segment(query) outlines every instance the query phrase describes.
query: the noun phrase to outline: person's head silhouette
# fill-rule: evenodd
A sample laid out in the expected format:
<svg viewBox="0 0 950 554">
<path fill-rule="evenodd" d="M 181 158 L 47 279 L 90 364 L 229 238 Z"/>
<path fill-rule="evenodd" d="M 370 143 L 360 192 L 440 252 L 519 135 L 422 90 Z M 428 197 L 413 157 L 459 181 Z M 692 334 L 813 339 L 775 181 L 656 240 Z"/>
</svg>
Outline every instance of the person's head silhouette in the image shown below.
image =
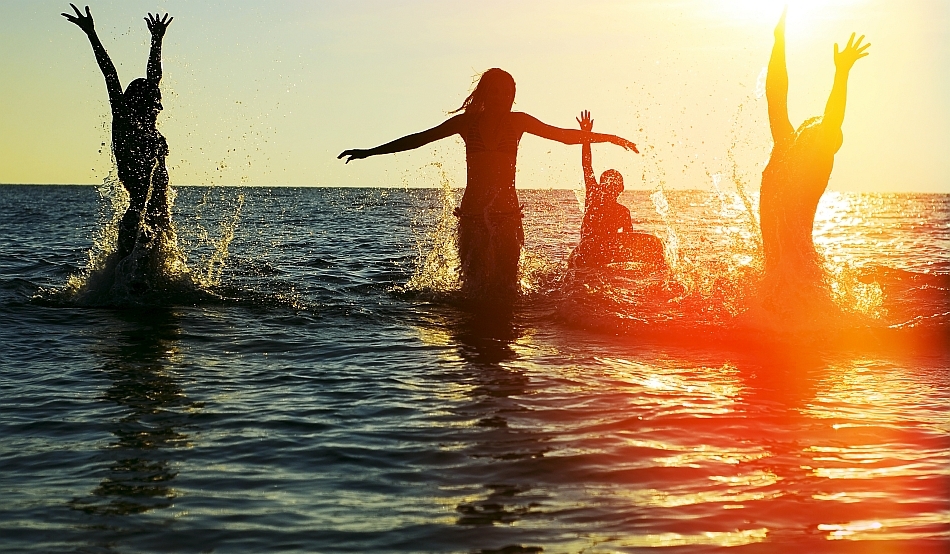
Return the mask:
<svg viewBox="0 0 950 554">
<path fill-rule="evenodd" d="M 624 190 L 623 176 L 620 172 L 614 169 L 608 169 L 601 174 L 600 181 L 601 190 L 605 199 L 616 200 Z"/>
<path fill-rule="evenodd" d="M 516 89 L 515 81 L 509 73 L 499 68 L 491 68 L 482 74 L 474 90 L 466 99 L 457 111 L 478 113 L 486 110 L 491 111 L 510 111 L 514 101 Z"/>
<path fill-rule="evenodd" d="M 132 120 L 141 125 L 154 126 L 159 112 L 163 109 L 161 102 L 161 93 L 159 88 L 155 83 L 143 78 L 139 78 L 132 81 L 125 91 L 124 98 Z"/>
</svg>

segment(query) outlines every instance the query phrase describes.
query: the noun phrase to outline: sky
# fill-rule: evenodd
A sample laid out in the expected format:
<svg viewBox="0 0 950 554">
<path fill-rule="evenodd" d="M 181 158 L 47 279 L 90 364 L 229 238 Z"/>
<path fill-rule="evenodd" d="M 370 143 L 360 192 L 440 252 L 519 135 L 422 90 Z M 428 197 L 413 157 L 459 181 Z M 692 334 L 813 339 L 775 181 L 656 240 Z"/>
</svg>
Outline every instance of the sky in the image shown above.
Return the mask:
<svg viewBox="0 0 950 554">
<path fill-rule="evenodd" d="M 609 145 L 594 145 L 594 171 L 614 168 L 624 173 L 627 189 L 734 187 L 756 190 L 770 147 L 762 82 L 783 0 L 584 0 L 504 1 L 394 0 L 248 1 L 120 0 L 90 4 L 98 34 L 116 64 L 123 86 L 145 73 L 150 38 L 143 16 L 154 9 L 175 16 L 164 41 L 163 111 L 158 127 L 168 140 L 170 182 L 180 185 L 411 186 L 465 185 L 464 149 L 460 138 L 451 138 L 415 151 L 344 163 L 335 157 L 346 148 L 367 148 L 438 124 L 463 102 L 479 73 L 493 66 L 508 70 L 518 83 L 515 108 L 556 126 L 575 127 L 579 111 L 591 110 L 596 131 L 618 134 L 639 144 L 640 155 Z M 857 62 L 851 74 L 843 146 L 836 158 L 830 190 L 950 193 L 950 4 L 944 0 L 788 0 L 789 111 L 794 125 L 823 111 L 834 75 L 833 43 L 845 43 L 852 30 L 868 35 L 870 56 Z M 111 171 L 109 99 L 86 36 L 58 14 L 69 9 L 65 1 L 30 0 L 0 3 L 0 183 L 97 184 Z M 517 183 L 520 188 L 581 188 L 580 149 L 526 135 L 519 153 Z"/>
</svg>

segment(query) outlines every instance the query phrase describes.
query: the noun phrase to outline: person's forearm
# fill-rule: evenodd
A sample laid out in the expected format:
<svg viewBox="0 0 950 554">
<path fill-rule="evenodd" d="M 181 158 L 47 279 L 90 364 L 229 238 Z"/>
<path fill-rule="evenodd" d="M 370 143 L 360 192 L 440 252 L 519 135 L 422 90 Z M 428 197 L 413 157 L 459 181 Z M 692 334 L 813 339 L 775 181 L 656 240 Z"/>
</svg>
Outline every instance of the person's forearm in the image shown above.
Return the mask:
<svg viewBox="0 0 950 554">
<path fill-rule="evenodd" d="M 596 180 L 592 166 L 592 150 L 589 142 L 582 143 L 582 167 L 585 184 L 586 187 L 590 187 L 596 185 Z"/>
<path fill-rule="evenodd" d="M 147 66 L 147 79 L 157 85 L 160 81 L 162 77 L 162 68 L 161 59 L 162 41 L 162 37 L 152 37 L 150 54 Z"/>
<path fill-rule="evenodd" d="M 787 93 L 788 83 L 788 79 L 786 62 L 785 41 L 784 37 L 776 37 L 770 57 L 766 79 L 766 91 Z"/>
<path fill-rule="evenodd" d="M 337 158 L 347 158 L 347 163 L 354 159 L 362 159 L 367 157 L 416 149 L 427 144 L 446 138 L 458 132 L 458 124 L 463 116 L 456 116 L 431 129 L 405 136 L 379 146 L 369 149 L 361 149 L 347 150 L 340 154 Z"/>
<path fill-rule="evenodd" d="M 414 133 L 367 150 L 367 153 L 371 156 L 395 153 L 415 149 L 427 143 L 422 137 L 423 133 Z"/>
<path fill-rule="evenodd" d="M 596 133 L 588 131 L 576 131 L 572 130 L 564 138 L 564 144 L 581 144 L 602 143 L 606 142 L 615 143 L 621 139 L 615 135 Z"/>
<path fill-rule="evenodd" d="M 107 88 L 111 96 L 117 91 L 121 93 L 121 87 L 115 67 L 103 45 L 94 30 L 86 33 L 95 55 L 97 62 L 106 82 Z"/>
<path fill-rule="evenodd" d="M 849 70 L 839 68 L 836 72 L 833 87 L 826 106 L 824 118 L 824 123 L 840 127 L 843 122 L 845 112 L 847 91 L 847 86 L 849 75 Z"/>
<path fill-rule="evenodd" d="M 106 50 L 94 30 L 87 35 L 93 50 L 97 63 L 104 74 L 105 74 L 112 64 Z"/>
<path fill-rule="evenodd" d="M 765 86 L 766 94 L 770 116 L 774 110 L 779 115 L 785 115 L 781 112 L 787 102 L 788 86 L 789 86 L 785 52 L 785 42 L 783 37 L 776 37 L 768 67 Z"/>
</svg>

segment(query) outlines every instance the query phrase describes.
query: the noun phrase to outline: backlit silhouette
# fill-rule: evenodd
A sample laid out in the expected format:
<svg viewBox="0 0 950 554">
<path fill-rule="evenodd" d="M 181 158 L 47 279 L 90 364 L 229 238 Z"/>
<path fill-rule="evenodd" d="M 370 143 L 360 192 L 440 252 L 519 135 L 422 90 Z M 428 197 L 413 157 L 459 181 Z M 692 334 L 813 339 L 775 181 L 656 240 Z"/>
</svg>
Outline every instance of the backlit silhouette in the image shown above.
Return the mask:
<svg viewBox="0 0 950 554">
<path fill-rule="evenodd" d="M 518 292 L 518 267 L 524 239 L 521 209 L 515 187 L 515 169 L 519 142 L 524 132 L 567 144 L 610 142 L 636 152 L 636 145 L 618 136 L 555 127 L 546 124 L 526 113 L 511 111 L 515 96 L 515 82 L 511 75 L 501 69 L 493 68 L 482 74 L 476 87 L 456 112 L 462 112 L 433 128 L 403 137 L 374 148 L 346 150 L 337 157 L 350 161 L 376 155 L 410 150 L 453 135 L 460 135 L 466 145 L 467 183 L 460 207 L 455 211 L 459 220 L 457 240 L 461 265 L 462 290 L 469 296 L 509 297 Z"/>
<path fill-rule="evenodd" d="M 598 184 L 592 166 L 592 155 L 590 143 L 584 143 L 582 147 L 582 163 L 585 185 L 585 211 L 581 232 L 581 241 L 569 257 L 569 267 L 596 267 L 618 262 L 640 262 L 651 268 L 666 267 L 662 243 L 653 235 L 633 231 L 630 210 L 617 201 L 624 189 L 623 176 L 612 168 L 603 172 Z M 583 111 L 577 120 L 582 130 L 589 133 L 592 129 L 593 122 L 588 111 Z"/>
<path fill-rule="evenodd" d="M 166 14 L 160 19 L 157 15 L 148 14 L 146 22 L 151 35 L 151 45 L 147 68 L 147 77 L 133 80 L 123 93 L 116 69 L 96 33 L 89 7 L 85 6 L 85 16 L 75 5 L 70 4 L 76 14 L 62 13 L 64 17 L 86 33 L 106 82 L 112 113 L 112 148 L 117 166 L 119 179 L 129 195 L 130 204 L 121 221 L 118 232 L 117 249 L 120 258 L 131 253 L 137 242 L 148 245 L 159 232 L 170 225 L 170 214 L 167 196 L 168 176 L 165 161 L 168 151 L 166 140 L 156 129 L 157 117 L 162 108 L 159 84 L 162 76 L 161 57 L 162 40 L 168 26 L 173 19 Z"/>
<path fill-rule="evenodd" d="M 834 56 L 836 72 L 832 89 L 823 115 L 806 120 L 797 130 L 792 127 L 787 110 L 788 78 L 785 57 L 785 12 L 775 29 L 775 41 L 767 71 L 766 92 L 770 125 L 774 144 L 770 159 L 763 173 L 760 195 L 760 217 L 765 263 L 767 290 L 778 291 L 790 286 L 813 286 L 821 283 L 823 277 L 822 264 L 812 239 L 812 230 L 818 203 L 828 184 L 835 156 L 843 141 L 841 126 L 844 118 L 848 76 L 855 61 L 867 55 L 868 44 L 862 44 L 863 35 L 856 40 L 853 33 L 842 52 L 835 43 Z"/>
</svg>

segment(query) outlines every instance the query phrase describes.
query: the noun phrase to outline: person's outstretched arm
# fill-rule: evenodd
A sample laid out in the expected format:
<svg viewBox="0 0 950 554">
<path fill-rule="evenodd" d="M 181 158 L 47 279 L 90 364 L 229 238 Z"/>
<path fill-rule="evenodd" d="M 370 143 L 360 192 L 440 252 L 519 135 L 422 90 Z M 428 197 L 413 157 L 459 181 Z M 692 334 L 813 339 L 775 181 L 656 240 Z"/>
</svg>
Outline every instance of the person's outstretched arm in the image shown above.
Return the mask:
<svg viewBox="0 0 950 554">
<path fill-rule="evenodd" d="M 530 115 L 520 112 L 512 112 L 518 130 L 565 144 L 603 143 L 608 142 L 639 153 L 634 143 L 618 136 L 574 129 L 566 129 L 552 126 L 544 123 Z"/>
<path fill-rule="evenodd" d="M 587 191 L 586 197 L 589 198 L 593 188 L 597 186 L 596 178 L 592 166 L 592 154 L 590 142 L 584 142 L 582 145 L 582 165 L 584 180 Z M 590 112 L 585 110 L 581 112 L 580 118 L 576 118 L 582 131 L 590 132 L 594 123 L 590 116 Z"/>
<path fill-rule="evenodd" d="M 432 128 L 424 131 L 408 135 L 376 147 L 369 149 L 354 149 L 346 150 L 338 155 L 338 159 L 346 158 L 346 163 L 356 159 L 362 159 L 372 156 L 393 153 L 415 149 L 425 145 L 461 132 L 462 128 L 461 122 L 465 114 L 459 114 Z"/>
<path fill-rule="evenodd" d="M 773 142 L 777 143 L 793 134 L 794 129 L 790 122 L 787 109 L 788 79 L 785 50 L 785 22 L 787 6 L 774 30 L 775 40 L 768 67 L 765 86 L 770 126 Z"/>
<path fill-rule="evenodd" d="M 112 107 L 116 108 L 122 100 L 122 88 L 114 65 L 98 37 L 94 28 L 94 22 L 88 6 L 85 7 L 85 17 L 74 4 L 70 4 L 76 14 L 61 13 L 69 21 L 75 24 L 85 32 L 92 46 L 97 62 L 104 77 Z"/>
<path fill-rule="evenodd" d="M 845 48 L 840 53 L 838 44 L 834 44 L 834 60 L 836 67 L 834 82 L 825 110 L 822 124 L 840 128 L 843 122 L 845 110 L 847 90 L 847 83 L 852 66 L 857 60 L 868 55 L 867 49 L 871 43 L 862 45 L 863 35 L 855 41 L 855 33 L 852 33 Z"/>
<path fill-rule="evenodd" d="M 151 43 L 150 54 L 147 66 L 147 80 L 158 86 L 162 77 L 161 52 L 163 37 L 169 24 L 172 22 L 173 18 L 166 13 L 160 20 L 157 13 L 153 16 L 150 12 L 145 20 L 151 35 Z"/>
</svg>

